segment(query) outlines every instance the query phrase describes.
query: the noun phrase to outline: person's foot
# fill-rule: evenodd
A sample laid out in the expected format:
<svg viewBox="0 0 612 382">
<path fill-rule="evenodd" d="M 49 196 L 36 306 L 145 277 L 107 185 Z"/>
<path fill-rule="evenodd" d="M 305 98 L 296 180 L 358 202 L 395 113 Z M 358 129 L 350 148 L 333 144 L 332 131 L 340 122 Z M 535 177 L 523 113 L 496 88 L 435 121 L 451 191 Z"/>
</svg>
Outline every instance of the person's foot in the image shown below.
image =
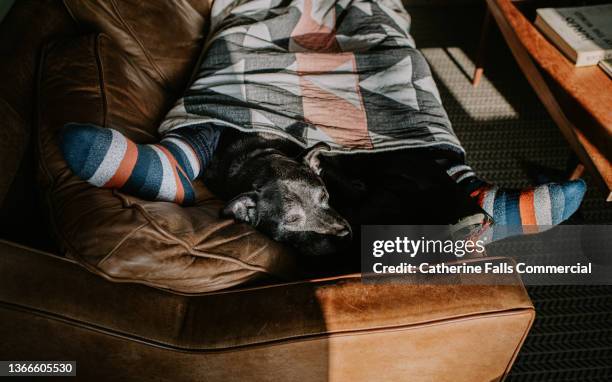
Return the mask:
<svg viewBox="0 0 612 382">
<path fill-rule="evenodd" d="M 165 136 L 159 144 L 137 144 L 115 130 L 87 124 L 72 124 L 65 125 L 61 133 L 61 146 L 65 159 L 72 170 L 77 176 L 98 187 L 120 189 L 125 192 L 145 199 L 167 201 L 190 205 L 195 199 L 194 189 L 191 181 L 197 177 L 205 166 L 210 156 L 204 157 L 199 149 L 179 134 L 171 133 Z"/>
<path fill-rule="evenodd" d="M 491 240 L 499 240 L 513 234 L 541 232 L 566 220 L 577 211 L 582 201 L 586 190 L 586 184 L 582 179 L 557 183 L 550 183 L 524 189 L 506 189 L 484 183 L 470 194 L 475 197 L 479 204 L 493 219 L 495 226 Z"/>
</svg>

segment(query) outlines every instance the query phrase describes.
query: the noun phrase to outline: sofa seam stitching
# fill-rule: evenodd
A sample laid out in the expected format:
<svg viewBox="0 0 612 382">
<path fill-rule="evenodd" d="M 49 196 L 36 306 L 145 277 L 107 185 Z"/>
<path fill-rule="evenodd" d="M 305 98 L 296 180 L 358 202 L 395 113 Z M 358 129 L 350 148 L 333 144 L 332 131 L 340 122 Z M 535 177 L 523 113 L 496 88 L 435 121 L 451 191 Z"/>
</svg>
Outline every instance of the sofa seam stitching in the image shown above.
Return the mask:
<svg viewBox="0 0 612 382">
<path fill-rule="evenodd" d="M 119 9 L 116 4 L 116 0 L 110 0 L 111 5 L 117 14 L 120 21 L 138 45 L 149 63 L 160 77 L 163 83 L 168 84 L 169 82 L 168 80 L 161 70 L 153 60 L 149 53 L 140 40 L 136 35 L 130 25 L 126 23 Z"/>
<path fill-rule="evenodd" d="M 344 336 L 349 335 L 366 335 L 373 332 L 387 332 L 416 329 L 420 326 L 430 326 L 445 325 L 455 321 L 466 321 L 494 317 L 513 315 L 520 315 L 531 312 L 533 317 L 534 308 L 513 308 L 480 312 L 459 316 L 437 319 L 427 322 L 420 322 L 396 325 L 397 326 L 377 327 L 340 331 L 322 331 L 306 334 L 290 336 L 282 338 L 265 340 L 258 342 L 253 342 L 216 348 L 173 344 L 167 341 L 156 339 L 150 336 L 125 333 L 117 329 L 110 328 L 76 318 L 70 317 L 59 313 L 51 312 L 24 305 L 4 301 L 0 301 L 0 309 L 2 308 L 29 313 L 49 319 L 62 322 L 70 326 L 83 328 L 115 337 L 124 338 L 151 346 L 186 352 L 211 353 L 217 353 L 231 351 L 239 351 L 246 348 L 261 346 L 272 346 L 290 342 L 315 340 L 319 338 Z"/>
<path fill-rule="evenodd" d="M 38 160 L 38 165 L 42 170 L 46 177 L 49 184 L 44 193 L 47 205 L 46 209 L 49 222 L 55 235 L 59 238 L 63 245 L 68 248 L 67 254 L 71 249 L 74 253 L 74 249 L 72 245 L 66 238 L 63 232 L 59 230 L 55 216 L 53 204 L 51 198 L 51 194 L 50 190 L 55 187 L 56 182 L 47 165 L 46 161 L 42 160 Z M 41 112 L 42 90 L 41 86 L 43 69 L 45 66 L 50 44 L 46 44 L 42 49 L 37 74 L 36 89 L 37 87 L 36 102 L 37 105 L 36 110 L 36 139 L 37 147 L 36 149 L 38 156 L 42 155 L 44 150 L 41 139 L 40 129 L 41 119 Z"/>
<path fill-rule="evenodd" d="M 100 33 L 95 36 L 94 41 L 94 49 L 95 57 L 98 68 L 97 67 L 99 87 L 101 98 L 103 119 L 102 123 L 104 127 L 107 127 L 108 119 L 108 101 L 106 95 L 105 87 L 104 66 L 102 58 L 100 52 L 100 38 L 105 35 L 102 33 Z"/>
<path fill-rule="evenodd" d="M 124 203 L 124 209 L 129 209 L 137 212 L 146 219 L 148 223 L 159 233 L 168 239 L 184 248 L 191 256 L 198 257 L 212 258 L 223 261 L 231 262 L 240 266 L 244 269 L 250 270 L 267 274 L 270 274 L 265 268 L 250 264 L 243 261 L 226 256 L 212 253 L 207 253 L 194 249 L 188 244 L 171 233 L 162 228 L 156 221 L 142 206 L 137 203 L 131 203 L 129 199 L 120 194 L 113 192 L 114 195 Z M 113 279 L 117 278 L 109 274 L 100 269 L 99 271 L 104 274 Z M 134 281 L 131 277 L 130 280 Z"/>
<path fill-rule="evenodd" d="M 67 4 L 67 0 L 62 0 L 64 7 L 76 25 L 81 28 L 83 27 L 82 23 L 77 19 L 72 11 L 70 6 Z"/>
<path fill-rule="evenodd" d="M 133 229 L 126 235 L 100 260 L 96 265 L 97 268 L 101 267 L 103 263 L 107 261 L 130 237 L 134 234 L 139 231 L 150 223 L 147 220 L 146 222 L 145 222 L 139 226 Z"/>
<path fill-rule="evenodd" d="M 38 160 L 39 164 L 49 181 L 49 186 L 45 192 L 45 197 L 46 201 L 49 221 L 55 234 L 61 241 L 60 245 L 64 246 L 66 250 L 64 254 L 78 260 L 78 264 L 91 271 L 91 265 L 81 256 L 80 252 L 76 250 L 71 240 L 68 240 L 63 231 L 59 229 L 56 220 L 54 211 L 57 209 L 53 207 L 54 204 L 51 199 L 51 194 L 50 190 L 54 188 L 56 184 L 56 180 L 51 173 L 45 161 Z M 49 47 L 47 43 L 42 50 L 38 70 L 36 86 L 38 87 L 37 96 L 36 127 L 37 125 L 36 139 L 38 150 L 42 153 L 44 149 L 41 140 L 40 127 L 41 117 L 40 119 L 41 105 L 41 88 L 42 72 L 45 65 Z M 93 41 L 96 46 L 97 36 L 93 35 L 88 38 Z M 102 116 L 104 122 L 105 120 L 105 113 L 103 109 Z M 95 55 L 95 46 L 93 54 Z M 98 64 L 97 59 L 95 64 Z"/>
<path fill-rule="evenodd" d="M 514 350 L 511 358 L 502 373 L 501 380 L 503 381 L 510 372 L 513 365 L 516 361 L 516 359 L 532 327 L 535 320 L 536 314 L 535 306 L 532 310 L 532 314 L 529 322 L 525 331 L 523 335 L 518 342 Z"/>
<path fill-rule="evenodd" d="M 212 253 L 203 252 L 195 249 L 187 243 L 161 227 L 144 209 L 140 204 L 133 204 L 129 207 L 139 210 L 140 212 L 151 224 L 159 233 L 183 247 L 193 256 L 210 258 L 233 263 L 247 269 L 268 274 L 270 273 L 263 267 L 247 263 L 241 260 L 223 255 Z"/>
</svg>

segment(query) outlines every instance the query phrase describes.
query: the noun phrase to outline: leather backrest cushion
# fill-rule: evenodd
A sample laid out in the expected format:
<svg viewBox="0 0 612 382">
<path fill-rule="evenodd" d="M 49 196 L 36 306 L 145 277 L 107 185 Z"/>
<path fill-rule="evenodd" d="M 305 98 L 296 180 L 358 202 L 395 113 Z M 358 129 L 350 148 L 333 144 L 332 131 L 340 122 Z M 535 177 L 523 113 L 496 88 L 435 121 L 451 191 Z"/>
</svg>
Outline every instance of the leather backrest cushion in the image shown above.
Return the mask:
<svg viewBox="0 0 612 382">
<path fill-rule="evenodd" d="M 90 270 L 113 280 L 138 282 L 187 293 L 207 292 L 271 276 L 284 278 L 292 273 L 293 257 L 285 248 L 246 225 L 218 217 L 222 202 L 212 195 L 197 181 L 197 205 L 184 207 L 171 203 L 146 201 L 114 191 L 91 186 L 71 173 L 61 154 L 58 141 L 60 128 L 68 122 L 80 122 L 115 128 L 138 141 L 154 139 L 153 121 L 163 114 L 167 99 L 157 82 L 146 75 L 132 59 L 106 35 L 89 35 L 55 42 L 47 46 L 41 59 L 39 90 L 39 181 L 53 230 L 67 256 L 75 259 Z"/>
<path fill-rule="evenodd" d="M 0 207 L 13 182 L 14 178 L 18 176 L 29 181 L 33 180 L 33 173 L 26 173 L 27 166 L 21 166 L 21 172 L 17 173 L 28 147 L 30 141 L 31 123 L 33 111 L 35 80 L 40 49 L 47 39 L 70 35 L 76 32 L 76 26 L 63 5 L 54 0 L 20 0 L 14 4 L 0 25 L 0 72 L 2 76 L 0 83 L 0 120 L 2 124 L 0 128 Z M 8 199 L 18 200 L 23 204 L 33 204 L 34 200 L 28 200 L 24 203 L 24 192 L 19 188 L 12 188 Z M 25 216 L 27 211 L 22 209 L 21 214 Z M 16 221 L 12 220 L 11 225 L 16 225 Z M 34 218 L 30 214 L 29 219 Z M 18 227 L 24 229 L 28 227 Z"/>
<path fill-rule="evenodd" d="M 210 2 L 206 0 L 158 0 L 152 1 L 130 0 L 64 0 L 64 4 L 76 22 L 86 29 L 96 32 L 102 32 L 110 36 L 145 73 L 170 91 L 181 92 L 191 74 L 190 70 L 200 53 L 210 11 Z"/>
<path fill-rule="evenodd" d="M 2 126 L 0 129 L 0 207 L 13 181 L 13 178 L 17 171 L 27 144 L 27 132 L 26 123 L 16 111 L 2 98 L 0 98 L 0 119 Z"/>
</svg>

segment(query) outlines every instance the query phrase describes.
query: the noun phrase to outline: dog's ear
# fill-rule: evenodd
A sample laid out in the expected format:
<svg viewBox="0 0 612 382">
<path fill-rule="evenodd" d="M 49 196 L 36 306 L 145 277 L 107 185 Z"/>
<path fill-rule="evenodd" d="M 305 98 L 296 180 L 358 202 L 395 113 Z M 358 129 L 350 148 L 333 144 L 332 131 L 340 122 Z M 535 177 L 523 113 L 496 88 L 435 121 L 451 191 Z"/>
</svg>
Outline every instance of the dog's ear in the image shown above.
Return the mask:
<svg viewBox="0 0 612 382">
<path fill-rule="evenodd" d="M 221 212 L 221 217 L 231 217 L 238 221 L 253 224 L 256 216 L 257 198 L 257 194 L 254 192 L 247 192 L 237 196 L 228 202 Z"/>
<path fill-rule="evenodd" d="M 305 154 L 302 160 L 308 166 L 319 176 L 321 172 L 320 160 L 319 155 L 324 151 L 329 151 L 332 149 L 327 143 L 321 142 L 315 145 L 308 150 Z"/>
</svg>

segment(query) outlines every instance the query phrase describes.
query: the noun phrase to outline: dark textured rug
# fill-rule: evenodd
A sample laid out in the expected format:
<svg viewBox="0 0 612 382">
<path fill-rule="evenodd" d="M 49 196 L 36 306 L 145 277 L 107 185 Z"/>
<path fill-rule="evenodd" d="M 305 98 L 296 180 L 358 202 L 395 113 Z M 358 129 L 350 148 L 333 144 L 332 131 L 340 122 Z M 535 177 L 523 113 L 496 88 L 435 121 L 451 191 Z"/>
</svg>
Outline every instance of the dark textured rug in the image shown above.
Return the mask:
<svg viewBox="0 0 612 382">
<path fill-rule="evenodd" d="M 612 381 L 612 286 L 539 286 L 527 288 L 536 308 L 537 316 L 533 327 L 518 357 L 507 381 Z"/>
<path fill-rule="evenodd" d="M 429 62 L 435 75 L 445 106 L 456 131 L 468 153 L 468 161 L 484 179 L 509 187 L 521 187 L 531 184 L 564 179 L 567 175 L 573 160 L 569 147 L 526 81 L 495 26 L 488 40 L 484 79 L 478 88 L 472 88 L 470 81 L 484 7 L 464 7 L 421 7 L 409 9 L 413 19 L 412 34 Z M 539 286 L 527 288 L 536 308 L 537 318 L 509 376 L 508 381 L 612 381 L 612 286 Z M 604 194 L 587 178 L 588 192 L 580 210 L 570 221 L 575 224 L 612 224 L 612 206 L 604 201 Z"/>
</svg>

